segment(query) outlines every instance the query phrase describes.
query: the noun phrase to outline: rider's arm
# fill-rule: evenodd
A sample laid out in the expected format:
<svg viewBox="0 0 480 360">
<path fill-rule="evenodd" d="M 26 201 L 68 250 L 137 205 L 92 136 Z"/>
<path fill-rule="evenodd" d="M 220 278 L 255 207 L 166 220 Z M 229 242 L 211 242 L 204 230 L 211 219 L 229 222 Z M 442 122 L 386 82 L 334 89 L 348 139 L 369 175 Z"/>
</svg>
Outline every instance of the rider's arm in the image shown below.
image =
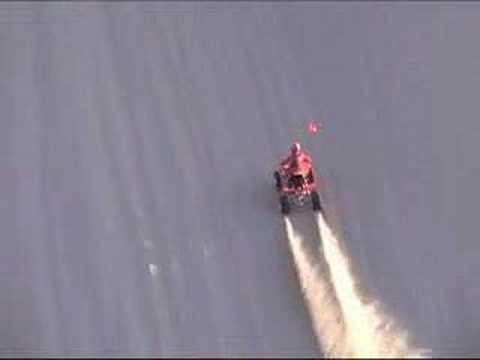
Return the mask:
<svg viewBox="0 0 480 360">
<path fill-rule="evenodd" d="M 288 157 L 282 161 L 280 165 L 283 168 L 288 168 L 290 164 L 290 157 Z"/>
<path fill-rule="evenodd" d="M 311 158 L 310 156 L 306 154 L 302 154 L 302 157 L 301 162 L 302 162 L 306 164 L 311 164 L 312 162 Z"/>
</svg>

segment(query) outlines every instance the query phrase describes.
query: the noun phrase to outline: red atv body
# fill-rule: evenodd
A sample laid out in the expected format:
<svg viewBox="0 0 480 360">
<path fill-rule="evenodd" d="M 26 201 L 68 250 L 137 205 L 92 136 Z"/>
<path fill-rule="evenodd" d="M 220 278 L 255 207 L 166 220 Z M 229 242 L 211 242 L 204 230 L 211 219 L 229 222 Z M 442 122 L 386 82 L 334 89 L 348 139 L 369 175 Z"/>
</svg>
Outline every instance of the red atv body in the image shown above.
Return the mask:
<svg viewBox="0 0 480 360">
<path fill-rule="evenodd" d="M 293 204 L 299 207 L 303 206 L 309 201 L 314 211 L 322 211 L 322 208 L 313 170 L 311 166 L 308 168 L 296 173 L 290 173 L 280 166 L 279 170 L 275 171 L 274 176 L 276 188 L 279 195 L 279 200 L 282 214 L 288 215 Z"/>
</svg>

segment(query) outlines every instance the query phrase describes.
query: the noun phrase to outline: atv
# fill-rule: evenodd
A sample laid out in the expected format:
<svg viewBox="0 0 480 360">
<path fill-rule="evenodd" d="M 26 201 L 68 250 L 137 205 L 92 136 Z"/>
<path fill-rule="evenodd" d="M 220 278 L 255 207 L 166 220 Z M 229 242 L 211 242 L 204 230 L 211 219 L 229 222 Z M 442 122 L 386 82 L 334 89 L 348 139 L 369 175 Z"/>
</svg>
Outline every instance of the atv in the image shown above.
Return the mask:
<svg viewBox="0 0 480 360">
<path fill-rule="evenodd" d="M 306 174 L 289 174 L 281 169 L 274 172 L 274 177 L 276 189 L 279 195 L 279 200 L 282 214 L 287 216 L 290 212 L 292 204 L 298 207 L 302 207 L 310 201 L 313 211 L 322 211 L 322 207 L 319 195 L 317 189 L 317 185 L 312 167 Z"/>
</svg>

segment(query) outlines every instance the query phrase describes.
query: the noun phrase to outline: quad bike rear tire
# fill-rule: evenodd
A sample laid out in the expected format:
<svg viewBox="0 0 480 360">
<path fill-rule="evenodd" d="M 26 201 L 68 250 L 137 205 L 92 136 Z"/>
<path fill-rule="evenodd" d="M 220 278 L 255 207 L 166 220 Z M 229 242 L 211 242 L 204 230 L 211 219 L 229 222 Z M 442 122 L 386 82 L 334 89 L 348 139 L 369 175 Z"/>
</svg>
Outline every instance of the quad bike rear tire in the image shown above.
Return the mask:
<svg viewBox="0 0 480 360">
<path fill-rule="evenodd" d="M 320 198 L 318 192 L 314 191 L 311 194 L 312 206 L 314 211 L 322 211 L 322 208 Z"/>
<path fill-rule="evenodd" d="M 284 215 L 288 215 L 290 212 L 290 204 L 287 197 L 288 196 L 282 195 L 280 198 L 281 213 Z"/>
</svg>

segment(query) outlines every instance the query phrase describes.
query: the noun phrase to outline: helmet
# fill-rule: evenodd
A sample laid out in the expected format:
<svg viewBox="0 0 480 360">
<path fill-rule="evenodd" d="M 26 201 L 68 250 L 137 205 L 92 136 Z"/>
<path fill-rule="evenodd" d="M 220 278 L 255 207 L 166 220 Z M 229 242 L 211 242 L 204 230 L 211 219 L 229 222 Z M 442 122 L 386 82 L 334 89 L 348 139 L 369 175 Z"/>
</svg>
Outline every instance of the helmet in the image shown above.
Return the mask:
<svg viewBox="0 0 480 360">
<path fill-rule="evenodd" d="M 299 142 L 294 142 L 291 146 L 290 150 L 293 155 L 297 155 L 301 150 L 301 146 Z"/>
</svg>

